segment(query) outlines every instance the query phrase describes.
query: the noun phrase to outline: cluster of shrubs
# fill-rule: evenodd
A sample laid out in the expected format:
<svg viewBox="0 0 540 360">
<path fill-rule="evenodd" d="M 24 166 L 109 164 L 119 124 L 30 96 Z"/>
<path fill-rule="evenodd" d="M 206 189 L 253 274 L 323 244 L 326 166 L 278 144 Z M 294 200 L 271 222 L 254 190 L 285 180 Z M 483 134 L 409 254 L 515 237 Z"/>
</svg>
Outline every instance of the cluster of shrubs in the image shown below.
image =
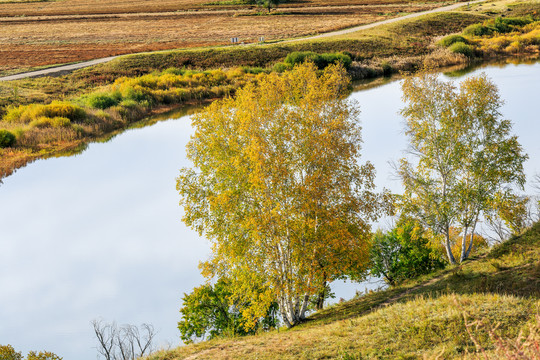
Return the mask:
<svg viewBox="0 0 540 360">
<path fill-rule="evenodd" d="M 29 131 L 35 133 L 37 129 L 49 129 L 49 133 L 56 133 L 53 137 L 57 137 L 60 133 L 65 138 L 67 133 L 70 139 L 79 136 L 81 132 L 81 127 L 79 124 L 85 121 L 87 114 L 86 110 L 79 106 L 69 102 L 63 101 L 54 101 L 49 104 L 36 104 L 24 105 L 8 108 L 2 120 L 15 129 L 12 132 L 5 129 L 0 130 L 0 147 L 10 147 L 23 138 L 25 133 Z M 32 143 L 36 142 L 34 138 Z"/>
<path fill-rule="evenodd" d="M 86 111 L 81 107 L 65 101 L 54 101 L 49 104 L 36 104 L 24 105 L 9 108 L 3 118 L 3 120 L 9 123 L 26 124 L 30 124 L 34 123 L 38 126 L 45 124 L 48 124 L 52 126 L 64 126 L 68 125 L 72 122 L 82 122 L 86 117 Z"/>
<path fill-rule="evenodd" d="M 284 62 L 275 65 L 272 70 L 258 67 L 238 67 L 227 70 L 216 70 L 198 71 L 174 68 L 137 77 L 122 77 L 117 79 L 110 85 L 70 101 L 54 101 L 49 104 L 34 104 L 8 107 L 1 121 L 8 124 L 0 133 L 0 147 L 9 147 L 15 144 L 22 146 L 30 146 L 62 140 L 73 140 L 86 135 L 99 135 L 118 128 L 125 127 L 126 123 L 138 120 L 148 115 L 151 109 L 157 105 L 176 104 L 192 100 L 200 100 L 231 95 L 239 88 L 251 81 L 257 81 L 265 74 L 271 71 L 283 72 L 305 61 L 312 61 L 320 70 L 331 64 L 342 63 L 347 69 L 352 64 L 351 55 L 343 53 L 327 53 L 319 54 L 308 51 L 288 53 Z"/>
<path fill-rule="evenodd" d="M 468 57 L 473 57 L 474 53 L 473 46 L 469 45 L 469 41 L 463 35 L 453 34 L 455 35 L 450 35 L 440 40 L 438 44 L 447 48 L 452 52 L 455 53 L 464 55 Z"/>
<path fill-rule="evenodd" d="M 529 50 L 534 53 L 540 49 L 540 21 L 534 21 L 531 16 L 518 18 L 503 18 L 499 17 L 488 20 L 480 24 L 473 24 L 464 29 L 461 35 L 457 34 L 448 36 L 440 40 L 438 44 L 449 49 L 453 53 L 463 54 L 468 57 L 473 57 L 476 53 L 489 54 L 493 52 L 500 52 L 515 53 L 524 50 Z"/>
<path fill-rule="evenodd" d="M 518 31 L 524 26 L 529 24 L 529 23 L 533 22 L 533 19 L 529 17 L 519 18 L 505 18 L 497 17 L 497 18 L 488 20 L 481 24 L 474 24 L 469 26 L 463 30 L 463 35 L 474 36 L 490 36 L 494 34 L 500 34 Z"/>
<path fill-rule="evenodd" d="M 157 104 L 170 104 L 179 103 L 190 100 L 198 100 L 222 96 L 233 93 L 238 88 L 264 71 L 260 69 L 249 69 L 237 68 L 226 71 L 222 70 L 211 70 L 201 72 L 172 68 L 159 73 L 145 75 L 135 78 L 119 78 L 106 90 L 90 94 L 84 100 L 86 105 L 91 108 L 104 109 L 116 106 L 131 107 L 135 105 L 150 108 Z"/>
<path fill-rule="evenodd" d="M 352 55 L 340 52 L 334 53 L 324 53 L 320 54 L 310 51 L 295 51 L 288 54 L 283 62 L 275 64 L 272 70 L 276 72 L 283 72 L 292 69 L 295 65 L 304 63 L 306 61 L 311 61 L 321 70 L 331 64 L 342 63 L 347 70 L 351 66 L 352 60 Z"/>
<path fill-rule="evenodd" d="M 0 147 L 12 146 L 15 142 L 22 146 L 31 146 L 58 140 L 71 140 L 87 135 L 97 135 L 124 126 L 129 122 L 141 119 L 156 105 L 179 103 L 190 100 L 199 100 L 232 94 L 238 88 L 262 75 L 264 69 L 249 69 L 237 68 L 226 71 L 214 70 L 201 72 L 172 68 L 164 71 L 133 78 L 121 78 L 105 88 L 71 101 L 54 101 L 49 104 L 31 104 L 8 108 L 2 120 L 11 131 L 5 130 L 0 131 Z"/>
</svg>

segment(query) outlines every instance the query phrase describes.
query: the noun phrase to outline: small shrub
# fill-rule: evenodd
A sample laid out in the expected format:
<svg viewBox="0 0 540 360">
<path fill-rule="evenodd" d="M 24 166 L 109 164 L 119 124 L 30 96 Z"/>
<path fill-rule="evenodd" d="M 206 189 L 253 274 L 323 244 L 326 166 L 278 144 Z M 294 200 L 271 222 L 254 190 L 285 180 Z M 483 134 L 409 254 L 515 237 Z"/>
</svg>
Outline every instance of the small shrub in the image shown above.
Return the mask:
<svg viewBox="0 0 540 360">
<path fill-rule="evenodd" d="M 383 73 L 384 76 L 390 76 L 392 74 L 393 70 L 392 66 L 386 61 L 385 61 L 381 64 Z"/>
<path fill-rule="evenodd" d="M 523 44 L 519 41 L 513 41 L 510 45 L 505 48 L 506 53 L 507 52 L 514 53 L 518 53 L 523 50 Z"/>
<path fill-rule="evenodd" d="M 138 106 L 137 102 L 131 99 L 125 99 L 119 104 L 121 107 L 128 108 L 134 108 Z"/>
<path fill-rule="evenodd" d="M 7 130 L 3 129 L 0 129 L 0 148 L 3 148 L 10 147 L 15 143 L 16 139 L 15 135 Z"/>
<path fill-rule="evenodd" d="M 487 26 L 485 26 L 481 24 L 474 24 L 467 27 L 463 30 L 463 34 L 469 36 L 482 36 L 489 35 L 493 34 L 494 30 L 494 29 Z"/>
<path fill-rule="evenodd" d="M 87 106 L 98 109 L 105 109 L 118 104 L 121 99 L 121 94 L 117 91 L 110 93 L 104 92 L 94 93 L 89 95 L 86 101 Z"/>
<path fill-rule="evenodd" d="M 30 126 L 33 127 L 41 128 L 50 127 L 54 128 L 63 127 L 67 127 L 71 126 L 71 122 L 69 118 L 63 117 L 56 117 L 52 118 L 44 116 L 43 116 L 30 122 Z"/>
<path fill-rule="evenodd" d="M 498 17 L 494 20 L 493 24 L 496 31 L 496 32 L 501 33 L 506 33 L 511 31 L 512 29 L 512 27 L 505 21 L 500 17 Z"/>
<path fill-rule="evenodd" d="M 242 67 L 245 73 L 248 74 L 257 74 L 264 73 L 265 71 L 263 68 L 259 67 Z"/>
<path fill-rule="evenodd" d="M 17 107 L 11 106 L 6 109 L 6 113 L 3 117 L 3 120 L 9 123 L 16 123 L 20 122 L 21 117 L 25 110 L 27 106 L 21 105 Z"/>
<path fill-rule="evenodd" d="M 139 85 L 132 86 L 127 83 L 125 87 L 124 85 L 121 90 L 122 98 L 125 99 L 132 100 L 138 103 L 147 102 L 152 102 L 153 100 L 149 90 Z"/>
<path fill-rule="evenodd" d="M 280 63 L 277 63 L 272 67 L 272 71 L 275 72 L 281 73 L 291 69 L 291 65 L 283 62 L 278 62 Z"/>
<path fill-rule="evenodd" d="M 176 68 L 174 67 L 170 67 L 163 71 L 163 74 L 181 75 L 183 75 L 185 72 L 185 70 Z"/>
<path fill-rule="evenodd" d="M 319 54 L 312 52 L 305 51 L 305 52 L 294 51 L 296 52 L 292 52 L 287 55 L 284 61 L 285 63 L 293 66 L 297 64 L 300 64 L 304 62 L 308 59 L 311 60 Z"/>
<path fill-rule="evenodd" d="M 448 48 L 451 52 L 461 54 L 466 56 L 470 58 L 473 57 L 473 51 L 472 47 L 466 44 L 461 42 L 457 42 L 452 45 Z"/>
<path fill-rule="evenodd" d="M 86 113 L 83 108 L 67 102 L 58 101 L 54 101 L 49 104 L 45 106 L 45 112 L 43 115 L 53 118 L 56 117 L 62 117 L 70 119 L 72 121 L 77 122 L 82 121 L 86 117 Z"/>
<path fill-rule="evenodd" d="M 446 47 L 448 47 L 453 44 L 457 42 L 461 42 L 467 44 L 468 44 L 468 40 L 462 36 L 461 35 L 453 34 L 455 35 L 450 35 L 445 37 L 438 42 L 439 45 Z"/>
</svg>

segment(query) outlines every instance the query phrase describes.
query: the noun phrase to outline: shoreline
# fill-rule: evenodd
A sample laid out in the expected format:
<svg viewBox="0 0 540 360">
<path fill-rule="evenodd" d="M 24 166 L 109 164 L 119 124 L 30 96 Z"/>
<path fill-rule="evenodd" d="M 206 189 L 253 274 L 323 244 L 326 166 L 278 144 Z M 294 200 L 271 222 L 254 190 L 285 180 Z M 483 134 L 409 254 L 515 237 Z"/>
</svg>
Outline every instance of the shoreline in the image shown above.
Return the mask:
<svg viewBox="0 0 540 360">
<path fill-rule="evenodd" d="M 54 157 L 69 156 L 81 153 L 92 143 L 107 141 L 130 129 L 149 126 L 161 121 L 189 114 L 191 110 L 199 108 L 224 97 L 215 97 L 210 99 L 192 100 L 177 104 L 159 105 L 139 117 L 130 119 L 126 122 L 126 126 L 120 127 L 96 137 L 85 137 L 75 140 L 49 144 L 32 149 L 8 148 L 0 149 L 0 181 L 11 175 L 19 169 L 37 160 Z M 472 70 L 481 67 L 502 64 L 536 62 L 540 57 L 537 53 L 535 56 L 509 56 L 483 59 L 479 61 L 470 61 L 428 69 L 435 72 Z M 391 74 L 386 74 L 381 70 L 376 72 L 376 76 L 367 77 L 357 77 L 351 76 L 354 86 L 354 91 L 358 91 L 363 89 L 382 85 L 381 80 L 404 76 L 416 73 L 419 71 L 407 71 L 407 69 L 398 69 L 394 68 Z M 402 56 L 400 60 L 411 59 Z M 416 63 L 421 71 L 421 63 Z"/>
</svg>

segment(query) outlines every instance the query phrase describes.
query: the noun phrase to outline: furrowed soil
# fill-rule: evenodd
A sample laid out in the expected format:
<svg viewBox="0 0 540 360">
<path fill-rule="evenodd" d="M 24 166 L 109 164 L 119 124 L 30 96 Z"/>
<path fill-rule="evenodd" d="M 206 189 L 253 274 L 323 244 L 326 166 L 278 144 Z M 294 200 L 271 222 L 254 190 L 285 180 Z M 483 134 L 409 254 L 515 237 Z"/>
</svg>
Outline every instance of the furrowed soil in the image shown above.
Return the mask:
<svg viewBox="0 0 540 360">
<path fill-rule="evenodd" d="M 218 2 L 210 2 L 203 0 L 173 0 L 154 2 L 140 0 L 130 1 L 118 1 L 104 0 L 100 1 L 78 0 L 27 2 L 9 0 L 0 2 L 0 72 L 5 74 L 13 70 L 87 60 L 115 55 L 160 50 L 229 44 L 232 37 L 238 37 L 240 42 L 255 43 L 263 36 L 266 42 L 326 32 L 369 23 L 442 6 L 444 2 L 407 2 L 399 0 L 354 0 L 349 2 L 334 0 L 310 0 L 286 3 L 269 14 L 263 9 L 250 5 L 222 5 Z M 234 3 L 228 0 L 225 4 Z"/>
</svg>

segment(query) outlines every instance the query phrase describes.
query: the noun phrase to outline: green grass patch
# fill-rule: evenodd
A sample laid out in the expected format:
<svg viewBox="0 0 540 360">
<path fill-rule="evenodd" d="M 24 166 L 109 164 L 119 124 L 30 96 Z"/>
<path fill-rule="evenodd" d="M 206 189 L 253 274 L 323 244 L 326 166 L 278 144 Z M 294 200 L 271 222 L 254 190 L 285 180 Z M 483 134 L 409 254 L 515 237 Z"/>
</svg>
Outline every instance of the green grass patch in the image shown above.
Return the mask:
<svg viewBox="0 0 540 360">
<path fill-rule="evenodd" d="M 446 47 L 448 47 L 453 44 L 459 42 L 466 44 L 468 43 L 468 40 L 462 36 L 457 34 L 453 34 L 445 37 L 438 42 L 439 45 Z"/>
<path fill-rule="evenodd" d="M 459 54 L 462 54 L 470 58 L 473 57 L 474 53 L 473 48 L 465 43 L 463 42 L 455 42 L 448 48 L 451 52 Z"/>
</svg>

